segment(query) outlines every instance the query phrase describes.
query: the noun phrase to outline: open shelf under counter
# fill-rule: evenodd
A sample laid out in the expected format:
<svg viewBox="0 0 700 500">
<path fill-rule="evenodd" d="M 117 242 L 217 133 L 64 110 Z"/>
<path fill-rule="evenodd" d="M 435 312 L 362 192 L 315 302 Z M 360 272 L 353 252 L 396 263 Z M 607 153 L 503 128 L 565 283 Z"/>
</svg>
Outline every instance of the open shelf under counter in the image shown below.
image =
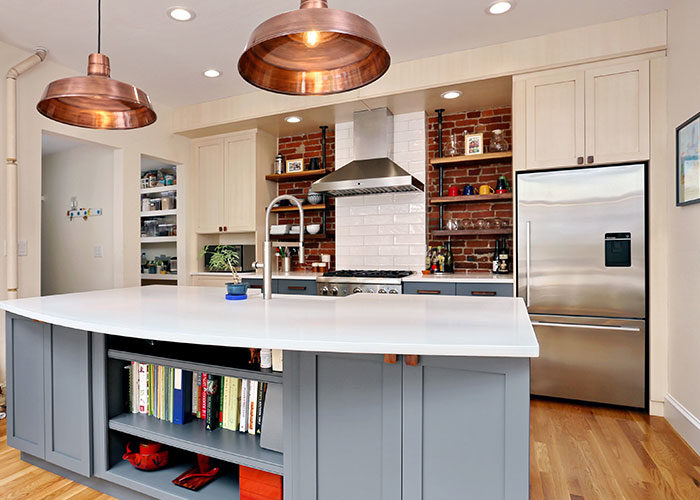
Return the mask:
<svg viewBox="0 0 700 500">
<path fill-rule="evenodd" d="M 155 194 L 159 193 L 177 191 L 177 185 L 172 185 L 168 186 L 160 186 L 149 188 L 141 188 L 141 194 Z"/>
<path fill-rule="evenodd" d="M 177 236 L 153 236 L 149 237 L 141 237 L 141 243 L 173 243 L 177 242 Z"/>
<path fill-rule="evenodd" d="M 475 155 L 468 155 L 436 158 L 430 159 L 430 164 L 441 168 L 467 163 L 490 161 L 504 159 L 512 159 L 512 151 L 506 151 L 508 152 L 487 153 Z"/>
<path fill-rule="evenodd" d="M 512 228 L 508 227 L 509 228 L 489 229 L 477 229 L 455 230 L 430 230 L 430 234 L 433 236 L 446 236 L 450 237 L 455 236 L 466 236 L 489 235 L 507 235 L 512 234 Z"/>
<path fill-rule="evenodd" d="M 295 204 L 290 206 L 273 207 L 271 210 L 272 213 L 288 212 L 298 213 L 298 208 Z M 303 205 L 304 211 L 313 211 L 324 210 L 328 207 L 324 204 L 310 204 L 308 205 Z"/>
<path fill-rule="evenodd" d="M 218 459 L 237 464 L 247 466 L 281 475 L 283 474 L 283 454 L 260 447 L 259 442 L 260 436 L 220 428 L 213 431 L 207 431 L 205 423 L 202 419 L 195 419 L 183 425 L 175 424 L 144 414 L 123 413 L 110 419 L 108 423 L 109 429 L 124 433 L 196 453 L 203 454 Z"/>
<path fill-rule="evenodd" d="M 173 499 L 198 500 L 203 498 L 215 500 L 231 500 L 238 499 L 240 495 L 238 476 L 235 472 L 228 472 L 221 475 L 198 491 L 194 491 L 174 485 L 171 481 L 189 469 L 192 465 L 186 464 L 169 465 L 162 469 L 151 471 L 143 471 L 135 468 L 126 461 L 121 461 L 99 476 L 103 478 L 156 498 Z"/>
<path fill-rule="evenodd" d="M 269 174 L 265 176 L 265 180 L 280 182 L 287 182 L 299 180 L 303 180 L 319 178 L 331 172 L 333 170 L 323 169 L 317 170 L 307 170 L 299 172 L 286 173 L 282 174 Z"/>
<path fill-rule="evenodd" d="M 512 191 L 511 193 L 480 195 L 454 196 L 431 197 L 429 200 L 430 204 L 467 203 L 490 202 L 502 202 L 512 201 L 513 197 Z"/>
<path fill-rule="evenodd" d="M 141 218 L 150 217 L 155 217 L 164 216 L 177 215 L 177 209 L 171 209 L 167 210 L 161 210 L 141 211 Z"/>
<path fill-rule="evenodd" d="M 223 366 L 157 356 L 135 352 L 109 349 L 107 353 L 108 358 L 132 362 L 133 361 L 146 364 L 151 364 L 167 366 L 195 372 L 201 372 L 221 376 L 227 376 L 260 381 L 271 383 L 282 383 L 283 376 L 282 372 L 264 372 L 256 370 Z"/>
<path fill-rule="evenodd" d="M 163 274 L 159 274 L 141 273 L 141 280 L 166 281 L 177 281 L 178 275 L 173 273 Z"/>
</svg>

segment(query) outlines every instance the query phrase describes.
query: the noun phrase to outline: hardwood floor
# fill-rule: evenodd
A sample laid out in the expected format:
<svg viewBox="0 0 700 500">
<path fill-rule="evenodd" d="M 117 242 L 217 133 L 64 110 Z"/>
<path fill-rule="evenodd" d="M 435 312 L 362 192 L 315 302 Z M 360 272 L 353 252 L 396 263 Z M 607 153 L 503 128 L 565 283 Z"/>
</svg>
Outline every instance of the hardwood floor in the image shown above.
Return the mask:
<svg viewBox="0 0 700 500">
<path fill-rule="evenodd" d="M 532 400 L 531 437 L 530 500 L 700 500 L 700 458 L 692 451 L 663 418 L 651 417 L 640 412 L 541 400 Z M 55 500 L 110 500 L 110 497 L 20 461 L 19 452 L 6 446 L 6 422 L 0 420 L 0 499 Z"/>
</svg>

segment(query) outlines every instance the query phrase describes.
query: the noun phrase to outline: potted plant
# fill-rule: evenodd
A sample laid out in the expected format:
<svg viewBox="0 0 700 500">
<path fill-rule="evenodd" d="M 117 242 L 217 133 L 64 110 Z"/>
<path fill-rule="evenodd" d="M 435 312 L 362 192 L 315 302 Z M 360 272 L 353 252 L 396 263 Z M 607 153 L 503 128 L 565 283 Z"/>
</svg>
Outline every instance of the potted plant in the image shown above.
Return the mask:
<svg viewBox="0 0 700 500">
<path fill-rule="evenodd" d="M 202 256 L 206 253 L 210 254 L 209 269 L 225 269 L 230 271 L 232 275 L 232 281 L 225 284 L 229 295 L 237 296 L 246 295 L 248 287 L 248 283 L 243 283 L 235 268 L 239 265 L 239 257 L 237 253 L 225 245 L 218 245 L 212 250 L 203 250 L 200 256 Z"/>
</svg>

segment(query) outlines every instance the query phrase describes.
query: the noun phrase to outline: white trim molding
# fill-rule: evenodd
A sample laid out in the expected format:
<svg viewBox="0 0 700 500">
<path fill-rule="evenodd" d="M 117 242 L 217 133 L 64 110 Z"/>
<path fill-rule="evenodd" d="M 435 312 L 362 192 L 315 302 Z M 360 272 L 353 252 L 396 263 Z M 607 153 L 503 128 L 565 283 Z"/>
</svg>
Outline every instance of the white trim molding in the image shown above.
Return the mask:
<svg viewBox="0 0 700 500">
<path fill-rule="evenodd" d="M 696 453 L 700 454 L 700 420 L 671 395 L 667 394 L 665 398 L 667 404 L 665 406 L 665 417 L 672 426 L 678 433 L 689 445 Z"/>
<path fill-rule="evenodd" d="M 650 400 L 649 403 L 649 415 L 654 416 L 664 417 L 665 413 L 664 405 L 664 401 L 660 401 Z"/>
</svg>

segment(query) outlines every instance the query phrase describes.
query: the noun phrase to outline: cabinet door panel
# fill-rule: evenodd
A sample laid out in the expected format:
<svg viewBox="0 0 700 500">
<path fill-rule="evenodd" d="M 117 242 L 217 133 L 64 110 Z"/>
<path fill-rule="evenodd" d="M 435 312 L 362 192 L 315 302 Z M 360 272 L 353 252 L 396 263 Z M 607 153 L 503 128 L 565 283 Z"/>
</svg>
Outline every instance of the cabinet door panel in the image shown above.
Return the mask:
<svg viewBox="0 0 700 500">
<path fill-rule="evenodd" d="M 46 324 L 8 314 L 6 322 L 7 395 L 7 445 L 40 458 L 45 458 L 44 399 L 44 344 Z"/>
<path fill-rule="evenodd" d="M 403 500 L 524 500 L 528 499 L 529 421 L 529 359 L 455 358 L 421 356 L 418 366 L 403 366 Z"/>
<path fill-rule="evenodd" d="M 526 97 L 527 134 L 526 142 L 527 154 L 527 167 L 530 169 L 576 165 L 584 154 L 585 131 L 584 126 L 584 72 L 575 71 L 527 80 Z"/>
<path fill-rule="evenodd" d="M 586 159 L 592 159 L 591 163 L 608 163 L 645 160 L 649 159 L 649 98 L 649 60 L 606 67 L 586 71 Z"/>
<path fill-rule="evenodd" d="M 463 296 L 476 296 L 480 297 L 497 296 L 502 296 L 513 297 L 513 284 L 507 283 L 456 283 L 456 295 Z"/>
<path fill-rule="evenodd" d="M 46 460 L 60 466 L 89 477 L 91 473 L 91 455 L 92 445 L 91 418 L 90 352 L 89 333 L 52 325 L 46 344 L 45 357 L 47 361 L 45 374 L 46 440 Z"/>
<path fill-rule="evenodd" d="M 344 355 L 285 352 L 285 405 L 291 397 L 300 401 L 295 421 L 299 427 L 291 429 L 294 444 L 289 452 L 295 469 L 291 475 L 292 497 L 307 500 L 401 500 L 401 364 L 384 364 L 382 355 Z M 289 384 L 288 368 L 294 370 L 294 366 L 299 368 L 298 382 Z M 288 449 L 285 441 L 285 456 Z"/>
<path fill-rule="evenodd" d="M 224 224 L 228 232 L 255 231 L 255 141 L 251 139 L 227 139 L 225 143 L 226 151 L 225 155 L 224 194 Z"/>
<path fill-rule="evenodd" d="M 433 282 L 428 281 L 426 282 L 404 282 L 402 292 L 403 294 L 448 295 L 455 295 L 456 288 L 455 283 Z"/>
<path fill-rule="evenodd" d="M 219 232 L 218 227 L 223 225 L 224 190 L 223 184 L 224 178 L 224 149 L 223 140 L 215 139 L 198 143 L 194 147 L 195 158 L 197 165 L 197 231 L 201 233 L 212 233 Z"/>
</svg>

